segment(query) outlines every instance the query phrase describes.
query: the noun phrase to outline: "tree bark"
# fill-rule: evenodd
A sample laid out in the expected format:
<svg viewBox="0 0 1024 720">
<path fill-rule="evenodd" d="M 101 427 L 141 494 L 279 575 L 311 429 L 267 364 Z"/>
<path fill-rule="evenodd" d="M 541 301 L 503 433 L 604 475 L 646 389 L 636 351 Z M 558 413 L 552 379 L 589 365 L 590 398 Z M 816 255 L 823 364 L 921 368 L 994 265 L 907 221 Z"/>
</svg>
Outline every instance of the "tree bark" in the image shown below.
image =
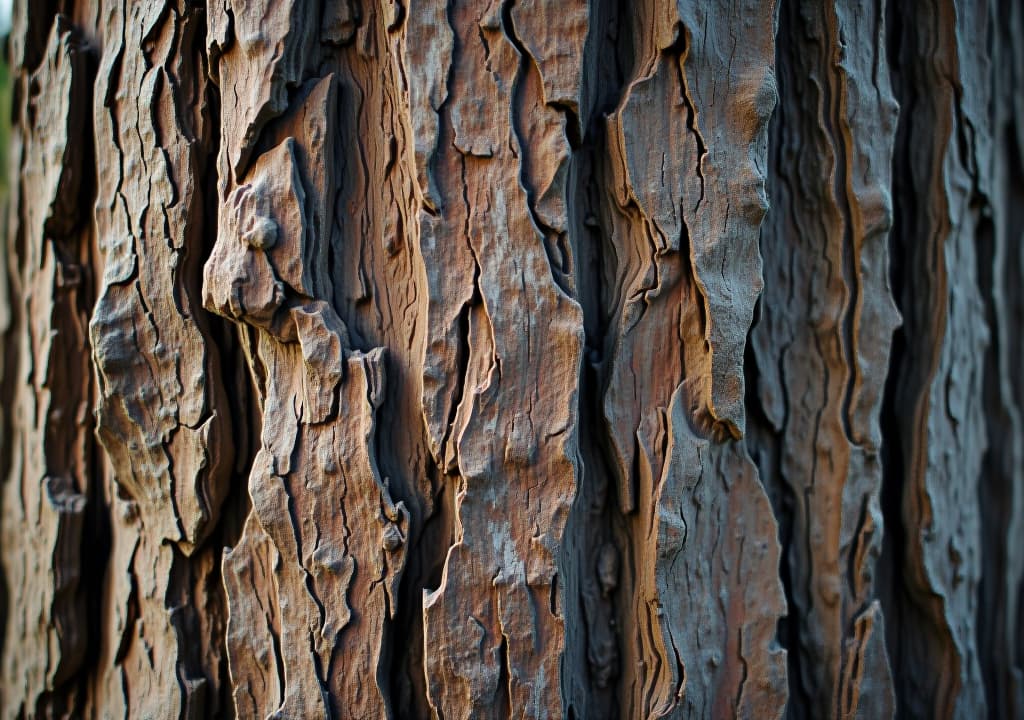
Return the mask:
<svg viewBox="0 0 1024 720">
<path fill-rule="evenodd" d="M 13 83 L 10 189 L 0 273 L 0 544 L 3 717 L 262 718 L 1024 718 L 1024 342 L 1024 7 L 1014 0 L 752 1 L 647 0 L 416 2 L 393 0 L 16 0 L 8 51 Z"/>
</svg>

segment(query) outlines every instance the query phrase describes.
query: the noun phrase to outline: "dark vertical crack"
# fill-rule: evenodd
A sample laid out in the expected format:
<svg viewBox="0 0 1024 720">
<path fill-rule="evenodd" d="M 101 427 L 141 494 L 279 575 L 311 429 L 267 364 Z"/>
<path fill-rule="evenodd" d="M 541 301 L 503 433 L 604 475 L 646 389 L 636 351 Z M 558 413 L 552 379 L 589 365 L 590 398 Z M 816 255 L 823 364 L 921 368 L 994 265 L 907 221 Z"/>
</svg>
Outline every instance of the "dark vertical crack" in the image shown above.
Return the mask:
<svg viewBox="0 0 1024 720">
<path fill-rule="evenodd" d="M 779 621 L 776 634 L 777 641 L 787 652 L 789 700 L 787 718 L 804 718 L 812 704 L 812 694 L 801 680 L 804 676 L 800 647 L 801 627 L 805 622 L 795 596 L 797 578 L 791 561 L 794 544 L 804 542 L 805 538 L 797 537 L 795 515 L 806 501 L 797 496 L 794 486 L 783 476 L 783 458 L 785 451 L 785 438 L 761 402 L 761 374 L 755 354 L 754 332 L 759 328 L 767 299 L 763 294 L 755 306 L 744 354 L 745 403 L 747 424 L 747 447 L 758 470 L 758 476 L 771 502 L 778 528 L 780 548 L 779 571 L 788 610 Z M 768 170 L 765 189 L 775 212 L 793 212 L 792 207 L 783 208 L 778 196 L 788 184 L 788 173 L 782 171 L 788 161 L 786 128 L 796 124 L 789 116 L 793 91 L 789 88 L 793 73 L 790 54 L 794 44 L 791 14 L 787 0 L 783 0 L 779 6 L 775 48 L 775 73 L 779 98 L 768 124 Z M 782 252 L 781 247 L 769 247 L 765 236 L 772 224 L 766 222 L 761 226 L 760 247 L 762 255 Z M 783 370 L 783 357 L 778 357 L 780 391 L 786 393 L 786 378 Z"/>
<path fill-rule="evenodd" d="M 227 406 L 218 411 L 230 413 L 234 446 L 234 459 L 228 491 L 221 502 L 219 519 L 204 546 L 214 554 L 213 571 L 207 579 L 208 591 L 212 596 L 211 612 L 218 615 L 222 622 L 220 635 L 215 639 L 218 649 L 216 666 L 201 669 L 213 676 L 211 693 L 206 702 L 217 711 L 214 717 L 235 718 L 233 691 L 227 663 L 226 633 L 227 599 L 221 573 L 223 549 L 237 547 L 250 507 L 247 482 L 259 443 L 262 416 L 257 406 L 254 380 L 247 370 L 242 344 L 247 338 L 229 322 L 194 303 L 193 308 L 197 321 L 207 332 L 215 362 L 216 381 L 224 388 Z M 203 73 L 202 96 L 195 99 L 202 107 L 201 136 L 194 139 L 203 151 L 198 166 L 202 229 L 199 246 L 193 249 L 195 268 L 203 268 L 212 252 L 217 238 L 219 197 L 216 161 L 220 148 L 220 92 L 212 72 L 211 60 L 208 54 L 206 12 L 197 11 L 200 24 L 192 36 L 193 51 L 198 59 L 193 72 Z M 199 298 L 201 272 L 195 272 L 189 288 L 189 297 Z M 184 645 L 190 644 L 189 638 L 184 638 Z M 182 112 L 181 117 L 189 117 L 189 113 Z"/>
<path fill-rule="evenodd" d="M 992 330 L 984 368 L 984 407 L 989 446 L 984 456 L 979 485 L 979 501 L 982 518 L 982 569 L 976 618 L 976 635 L 990 718 L 1019 717 L 1024 711 L 1017 686 L 1024 661 L 1020 645 L 1024 635 L 1019 615 L 1024 607 L 1019 535 L 1022 521 L 1018 509 L 1022 507 L 1024 448 L 1022 440 L 1024 387 L 1019 371 L 1021 344 L 1020 331 L 1024 315 L 1024 295 L 1020 286 L 1024 264 L 1018 241 L 1024 234 L 1024 163 L 1019 131 L 1022 122 L 1013 105 L 1023 79 L 1014 75 L 1013 46 L 1022 29 L 1020 9 L 1014 14 L 1010 3 L 1002 2 L 991 19 L 998 25 L 990 30 L 995 90 L 993 140 L 998 150 L 993 160 L 993 187 L 990 216 L 983 216 L 977 234 L 979 285 L 983 292 L 987 326 Z"/>
<path fill-rule="evenodd" d="M 999 697 L 1001 668 L 993 665 L 993 660 L 999 653 L 997 648 L 1007 633 L 1002 598 L 1007 559 L 1006 532 L 1010 525 L 1013 506 L 1012 470 L 1006 474 L 1004 462 L 1012 456 L 1012 438 L 1008 442 L 1003 437 L 1006 427 L 1013 428 L 1013 420 L 1010 416 L 1015 408 L 1006 406 L 1001 395 L 1002 384 L 1000 354 L 1003 339 L 998 331 L 1000 324 L 998 316 L 1005 306 L 1002 295 L 1003 280 L 997 276 L 995 264 L 997 257 L 996 232 L 991 221 L 986 221 L 978 231 L 979 285 L 990 290 L 985 295 L 985 310 L 987 323 L 994 331 L 985 359 L 984 390 L 987 424 L 990 434 L 990 445 L 983 458 L 983 471 L 979 485 L 979 500 L 987 521 L 982 529 L 982 554 L 985 563 L 979 590 L 979 601 L 975 620 L 977 640 L 982 660 L 983 676 L 989 701 L 989 716 L 993 718 L 1017 716 L 1011 712 L 996 712 L 1005 699 Z"/>
<path fill-rule="evenodd" d="M 902 368 L 906 362 L 907 350 L 906 326 L 900 326 L 894 333 L 880 417 L 882 439 L 881 456 L 883 475 L 880 502 L 885 529 L 876 582 L 886 621 L 886 643 L 900 715 L 904 709 L 899 706 L 900 690 L 906 682 L 903 671 L 902 649 L 897 629 L 903 624 L 901 580 L 905 566 L 906 529 L 902 518 L 902 499 L 906 482 L 903 463 L 904 450 L 899 427 L 900 408 L 898 396 Z M 915 110 L 915 96 L 903 90 L 903 69 L 904 41 L 903 15 L 896 2 L 886 4 L 885 23 L 886 27 L 885 48 L 889 63 L 893 90 L 901 107 L 893 159 L 893 192 L 894 202 L 893 223 L 889 237 L 890 285 L 898 308 L 903 312 L 904 278 L 907 271 L 902 242 L 907 227 L 907 216 L 912 216 L 914 204 L 913 193 L 903 198 L 896 193 L 906 180 L 910 148 L 907 138 L 907 119 Z"/>
<path fill-rule="evenodd" d="M 707 145 L 697 123 L 697 110 L 686 78 L 685 61 L 690 44 L 689 29 L 680 25 L 676 27 L 679 35 L 674 46 L 669 51 L 677 55 L 678 59 L 676 63 L 679 77 L 679 83 L 682 90 L 682 98 L 687 110 L 687 126 L 695 141 L 697 149 L 697 160 L 695 168 L 695 172 L 700 182 L 701 193 L 693 209 L 693 215 L 697 214 L 706 196 L 705 191 L 705 179 L 703 171 L 703 163 L 707 155 Z M 707 303 L 705 298 L 702 303 L 705 315 L 707 312 Z M 695 268 L 693 281 L 697 280 Z"/>
<path fill-rule="evenodd" d="M 563 681 L 563 699 L 568 717 L 613 718 L 623 716 L 620 680 L 623 663 L 636 659 L 624 655 L 621 616 L 632 611 L 634 548 L 618 498 L 612 439 L 604 415 L 604 392 L 607 382 L 615 288 L 606 286 L 606 278 L 615 277 L 617 256 L 612 245 L 611 222 L 607 200 L 612 183 L 607 117 L 619 106 L 634 65 L 634 8 L 624 0 L 597 0 L 590 5 L 590 21 L 583 66 L 597 71 L 584 74 L 584 98 L 580 114 L 584 132 L 578 143 L 569 138 L 574 149 L 568 170 L 567 202 L 577 301 L 583 308 L 585 342 L 578 397 L 580 483 L 566 532 L 567 542 L 558 561 L 566 595 L 567 646 L 563 672 L 572 674 L 575 685 Z"/>
<path fill-rule="evenodd" d="M 497 682 L 499 689 L 496 717 L 514 717 L 514 709 L 512 705 L 512 693 L 511 684 L 512 680 L 510 670 L 510 662 L 508 636 L 503 635 L 498 651 L 499 661 L 499 674 Z"/>
<path fill-rule="evenodd" d="M 918 227 L 932 178 L 920 178 L 914 164 L 922 150 L 917 143 L 935 141 L 916 138 L 925 123 L 934 123 L 929 95 L 937 80 L 925 54 L 933 53 L 935 18 L 929 18 L 930 26 L 921 26 L 922 4 L 888 3 L 886 9 L 886 47 L 894 94 L 900 106 L 893 160 L 893 224 L 889 239 L 890 281 L 895 301 L 904 323 L 894 334 L 881 413 L 883 477 L 881 504 L 885 529 L 878 569 L 878 593 L 886 620 L 886 645 L 893 677 L 898 717 L 915 717 L 929 711 L 919 704 L 923 688 L 935 684 L 935 679 L 921 677 L 911 660 L 925 652 L 937 655 L 953 642 L 946 631 L 933 625 L 931 610 L 916 583 L 908 550 L 920 529 L 908 527 L 904 515 L 912 479 L 909 455 L 915 434 L 928 432 L 926 426 L 909 427 L 908 418 L 917 411 L 911 406 L 925 396 L 937 349 L 929 346 L 942 341 L 927 314 L 932 298 L 946 287 L 942 248 L 935 249 L 935 238 L 923 237 Z M 933 712 L 943 707 L 951 714 L 947 694 L 929 700 Z M 934 172 L 943 171 L 932 159 Z"/>
<path fill-rule="evenodd" d="M 91 443 L 88 457 L 89 479 L 87 486 L 83 539 L 87 539 L 89 551 L 81 553 L 81 591 L 85 597 L 85 611 L 88 629 L 82 668 L 76 679 L 78 700 L 75 704 L 76 711 L 80 711 L 82 702 L 85 698 L 91 669 L 97 667 L 100 656 L 100 639 L 98 629 L 102 627 L 103 588 L 111 552 L 112 541 L 109 512 L 110 499 L 105 496 L 103 454 L 96 443 Z M 90 221 L 83 233 L 83 242 L 88 242 L 90 262 L 82 269 L 82 315 L 88 319 L 98 296 L 98 283 L 95 269 L 99 264 L 93 226 Z M 90 105 L 84 110 L 83 149 L 82 168 L 96 168 L 93 93 L 86 93 Z M 83 175 L 79 198 L 83 208 L 93 208 L 97 195 L 97 179 L 94 173 L 85 172 Z M 92 86 L 98 66 L 98 48 L 88 47 L 85 55 L 88 84 Z M 92 356 L 90 352 L 89 401 L 92 408 L 98 390 Z"/>
<path fill-rule="evenodd" d="M 811 698 L 801 681 L 801 654 L 798 650 L 799 644 L 801 617 L 793 595 L 794 580 L 792 567 L 789 561 L 790 551 L 795 540 L 793 517 L 796 500 L 791 484 L 781 481 L 783 444 L 781 436 L 775 431 L 761 403 L 759 393 L 760 375 L 755 357 L 752 335 L 760 319 L 762 297 L 756 305 L 744 355 L 745 399 L 747 426 L 747 445 L 752 460 L 758 469 L 758 475 L 771 502 L 777 524 L 781 549 L 779 571 L 788 610 L 779 620 L 776 635 L 779 645 L 787 651 L 789 699 L 787 717 L 802 717 L 801 709 L 811 707 Z M 770 121 L 770 137 L 775 138 L 776 124 L 781 122 L 782 102 Z M 777 163 L 780 143 L 772 142 L 770 146 Z M 767 182 L 770 190 L 778 176 L 770 172 Z"/>
</svg>

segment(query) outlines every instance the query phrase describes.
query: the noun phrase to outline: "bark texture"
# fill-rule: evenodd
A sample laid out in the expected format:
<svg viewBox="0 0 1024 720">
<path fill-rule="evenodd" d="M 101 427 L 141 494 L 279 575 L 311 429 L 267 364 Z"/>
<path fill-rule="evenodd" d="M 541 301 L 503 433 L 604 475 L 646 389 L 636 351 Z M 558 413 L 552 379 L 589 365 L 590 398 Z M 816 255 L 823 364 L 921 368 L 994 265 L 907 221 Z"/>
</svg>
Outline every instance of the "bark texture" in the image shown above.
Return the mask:
<svg viewBox="0 0 1024 720">
<path fill-rule="evenodd" d="M 13 86 L 10 191 L 0 268 L 0 539 L 2 642 L 0 705 L 4 718 L 912 718 L 1024 718 L 1024 343 L 1024 10 L 1016 0 L 636 0 L 307 0 L 16 0 L 8 50 Z"/>
</svg>

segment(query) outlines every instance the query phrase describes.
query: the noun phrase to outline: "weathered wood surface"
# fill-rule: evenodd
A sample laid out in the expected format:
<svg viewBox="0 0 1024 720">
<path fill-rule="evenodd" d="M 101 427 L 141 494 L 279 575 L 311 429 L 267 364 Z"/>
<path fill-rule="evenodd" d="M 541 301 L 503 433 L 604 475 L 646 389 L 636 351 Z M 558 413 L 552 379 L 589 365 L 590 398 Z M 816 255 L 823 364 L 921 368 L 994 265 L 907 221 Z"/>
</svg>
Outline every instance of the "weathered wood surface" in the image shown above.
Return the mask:
<svg viewBox="0 0 1024 720">
<path fill-rule="evenodd" d="M 790 622 L 799 623 L 789 638 L 792 717 L 886 717 L 894 711 L 892 674 L 886 656 L 882 609 L 877 598 L 875 577 L 883 530 L 880 498 L 883 470 L 879 409 L 889 368 L 892 332 L 901 322 L 890 288 L 888 237 L 892 222 L 891 167 L 898 107 L 891 91 L 887 56 L 850 50 L 881 46 L 885 40 L 884 8 L 848 4 L 784 3 L 780 12 L 777 58 L 781 99 L 771 127 L 769 167 L 771 210 L 761 231 L 766 280 L 760 321 L 750 336 L 757 376 L 757 414 L 750 440 L 788 541 L 785 562 L 789 577 Z"/>
<path fill-rule="evenodd" d="M 543 718 L 1024 717 L 1024 387 L 1019 369 L 1024 308 L 1024 10 L 1013 0 L 703 2 L 696 0 L 311 1 L 287 0 L 24 0 L 16 2 L 8 48 L 13 85 L 10 187 L 0 275 L 0 562 L 3 572 L 0 701 L 4 717 Z"/>
</svg>

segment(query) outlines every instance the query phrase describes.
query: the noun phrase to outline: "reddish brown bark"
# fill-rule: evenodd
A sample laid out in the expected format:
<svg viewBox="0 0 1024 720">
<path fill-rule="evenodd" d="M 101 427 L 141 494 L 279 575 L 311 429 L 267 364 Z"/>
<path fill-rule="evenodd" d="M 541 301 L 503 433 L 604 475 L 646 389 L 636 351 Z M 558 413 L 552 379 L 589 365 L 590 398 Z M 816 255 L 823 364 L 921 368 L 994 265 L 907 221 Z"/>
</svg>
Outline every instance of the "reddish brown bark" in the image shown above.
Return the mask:
<svg viewBox="0 0 1024 720">
<path fill-rule="evenodd" d="M 1024 712 L 1022 383 L 1019 374 L 1024 198 L 1024 12 L 1010 0 L 864 3 L 493 0 L 488 2 L 26 0 L 17 4 L 8 48 L 14 85 L 11 185 L 0 287 L 0 454 L 4 645 L 0 691 L 4 717 L 546 718 L 761 717 L 1015 717 Z"/>
</svg>

